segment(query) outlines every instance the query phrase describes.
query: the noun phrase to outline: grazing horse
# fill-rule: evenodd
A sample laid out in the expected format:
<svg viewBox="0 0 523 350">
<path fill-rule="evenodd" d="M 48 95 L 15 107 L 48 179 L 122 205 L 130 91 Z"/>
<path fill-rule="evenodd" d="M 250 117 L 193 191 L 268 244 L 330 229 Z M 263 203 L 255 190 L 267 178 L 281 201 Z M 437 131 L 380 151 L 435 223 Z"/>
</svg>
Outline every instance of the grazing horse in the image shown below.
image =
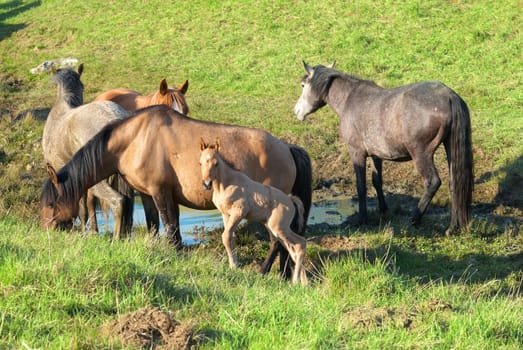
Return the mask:
<svg viewBox="0 0 523 350">
<path fill-rule="evenodd" d="M 52 69 L 52 80 L 57 86 L 57 99 L 50 111 L 45 124 L 42 140 L 43 153 L 45 161 L 53 167 L 63 167 L 84 144 L 107 124 L 127 118 L 129 114 L 120 106 L 113 102 L 105 101 L 83 104 L 83 85 L 80 79 L 83 69 L 82 63 L 77 72 L 72 69 Z M 117 179 L 117 190 L 113 189 L 107 181 L 98 181 L 90 185 L 92 194 L 108 203 L 115 217 L 115 224 L 114 235 L 118 239 L 122 234 L 130 232 L 132 224 L 132 212 L 133 208 L 132 191 L 121 179 Z M 92 229 L 97 230 L 94 201 L 92 195 L 87 198 L 83 198 L 81 205 L 82 211 L 80 216 L 84 230 L 87 221 L 90 220 Z M 58 222 L 52 217 L 46 217 L 42 222 L 42 226 L 46 228 L 57 228 Z M 84 210 L 87 205 L 87 214 Z"/>
<path fill-rule="evenodd" d="M 277 188 L 251 180 L 247 175 L 233 168 L 223 160 L 220 154 L 220 144 L 218 139 L 215 145 L 207 145 L 202 138 L 200 142 L 201 153 L 199 162 L 201 167 L 202 184 L 205 190 L 212 191 L 212 201 L 222 214 L 224 229 L 222 236 L 222 240 L 227 252 L 230 267 L 234 269 L 238 266 L 236 256 L 234 252 L 234 233 L 239 224 L 243 219 L 264 224 L 268 231 L 286 248 L 295 264 L 292 280 L 297 284 L 300 279 L 302 284 L 307 285 L 307 279 L 303 264 L 306 251 L 306 239 L 293 232 L 291 228 L 291 224 L 296 214 L 298 215 L 298 227 L 303 224 L 303 205 L 300 199 L 293 195 L 287 195 Z"/>
<path fill-rule="evenodd" d="M 115 173 L 121 174 L 133 188 L 152 197 L 163 221 L 168 239 L 179 247 L 182 243 L 179 228 L 179 204 L 195 209 L 215 209 L 211 192 L 203 190 L 200 177 L 194 175 L 199 173 L 199 140 L 193 135 L 200 135 L 205 138 L 218 137 L 229 145 L 235 145 L 221 150 L 222 157 L 256 181 L 276 187 L 286 193 L 293 193 L 302 200 L 305 209 L 304 220 L 308 217 L 312 196 L 312 173 L 310 159 L 306 151 L 297 146 L 285 143 L 263 130 L 215 123 L 193 119 L 162 105 L 158 105 L 139 110 L 130 118 L 107 126 L 93 138 L 60 170 L 49 169 L 50 177 L 44 184 L 41 199 L 42 218 L 56 217 L 59 221 L 67 220 L 77 212 L 77 199 L 93 184 Z M 291 270 L 284 267 L 288 257 L 277 240 L 272 239 L 268 256 L 261 268 L 263 273 L 268 272 L 277 252 L 280 251 L 280 269 L 285 269 L 286 276 Z"/>
<path fill-rule="evenodd" d="M 440 82 L 434 81 L 423 82 L 390 89 L 383 88 L 370 81 L 362 80 L 335 70 L 333 65 L 311 67 L 304 62 L 305 74 L 302 80 L 303 91 L 296 104 L 294 110 L 298 120 L 304 120 L 307 115 L 328 104 L 340 118 L 340 128 L 341 136 L 348 145 L 356 175 L 359 204 L 359 221 L 364 224 L 367 219 L 366 196 L 366 157 L 372 157 L 372 181 L 377 193 L 380 213 L 384 213 L 387 209 L 382 189 L 382 160 L 403 161 L 413 160 L 423 180 L 424 192 L 413 214 L 412 223 L 418 224 L 441 183 L 433 160 L 434 154 L 439 145 L 444 143 L 450 175 L 451 209 L 451 221 L 446 233 L 448 235 L 460 228 L 466 228 L 469 222 L 473 187 L 473 162 L 470 119 L 468 107 L 459 95 Z"/>
<path fill-rule="evenodd" d="M 124 88 L 119 88 L 107 91 L 96 97 L 94 101 L 112 101 L 119 104 L 130 113 L 132 113 L 139 109 L 154 105 L 163 104 L 183 114 L 188 114 L 189 109 L 185 99 L 185 94 L 188 88 L 189 84 L 187 80 L 176 88 L 168 87 L 166 79 L 162 79 L 159 86 L 158 90 L 146 96 L 141 95 L 139 92 Z"/>
</svg>

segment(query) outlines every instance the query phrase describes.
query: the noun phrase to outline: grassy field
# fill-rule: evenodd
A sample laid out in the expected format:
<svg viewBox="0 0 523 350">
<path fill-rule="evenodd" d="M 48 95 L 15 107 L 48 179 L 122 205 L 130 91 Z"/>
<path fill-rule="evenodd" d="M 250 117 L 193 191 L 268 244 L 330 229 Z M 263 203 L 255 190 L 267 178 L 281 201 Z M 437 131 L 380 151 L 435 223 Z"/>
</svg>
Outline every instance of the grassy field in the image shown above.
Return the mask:
<svg viewBox="0 0 523 350">
<path fill-rule="evenodd" d="M 428 349 L 518 349 L 523 347 L 523 235 L 520 230 L 523 210 L 523 32 L 522 1 L 404 1 L 400 2 L 204 1 L 130 1 L 124 5 L 117 1 L 0 1 L 0 349 L 21 348 L 137 348 L 140 344 L 122 343 L 110 322 L 138 310 L 159 307 L 179 322 L 200 348 L 240 349 L 417 348 Z M 422 192 L 420 180 L 411 163 L 384 165 L 384 178 L 391 214 L 382 219 L 371 213 L 371 226 L 359 229 L 308 229 L 308 269 L 312 285 L 306 288 L 291 286 L 272 272 L 266 277 L 258 276 L 255 266 L 264 256 L 268 244 L 249 231 L 239 236 L 240 270 L 230 271 L 216 232 L 209 232 L 210 243 L 178 253 L 137 228 L 133 241 L 112 242 L 106 237 L 42 231 L 38 226 L 38 200 L 45 173 L 40 142 L 45 119 L 57 93 L 47 73 L 32 75 L 29 70 L 48 60 L 73 56 L 84 63 L 85 102 L 111 87 L 127 87 L 146 93 L 154 91 L 163 77 L 174 87 L 188 78 L 190 84 L 187 96 L 191 117 L 262 128 L 285 140 L 302 145 L 311 155 L 317 194 L 325 182 L 336 182 L 328 191 L 354 195 L 355 185 L 348 151 L 338 136 L 338 118 L 327 106 L 302 123 L 291 112 L 301 91 L 302 59 L 312 65 L 336 62 L 338 69 L 389 87 L 425 80 L 440 80 L 455 90 L 470 105 L 476 177 L 471 231 L 451 238 L 441 235 L 448 221 L 448 174 L 442 152 L 435 158 L 444 183 L 420 228 L 409 226 L 408 213 L 400 204 L 412 205 Z M 174 346 L 171 329 L 155 336 Z"/>
</svg>

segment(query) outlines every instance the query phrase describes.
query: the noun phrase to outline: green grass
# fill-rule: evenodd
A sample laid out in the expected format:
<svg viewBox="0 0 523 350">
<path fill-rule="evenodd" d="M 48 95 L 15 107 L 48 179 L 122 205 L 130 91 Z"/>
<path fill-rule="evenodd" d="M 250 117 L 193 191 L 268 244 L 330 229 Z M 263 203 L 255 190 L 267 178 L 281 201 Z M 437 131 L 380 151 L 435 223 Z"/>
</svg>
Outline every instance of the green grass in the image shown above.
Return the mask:
<svg viewBox="0 0 523 350">
<path fill-rule="evenodd" d="M 438 348 L 517 349 L 523 343 L 523 333 L 521 329 L 523 301 L 520 295 L 523 275 L 514 276 L 510 285 L 494 277 L 512 270 L 508 263 L 497 265 L 501 271 L 486 273 L 479 282 L 469 275 L 472 263 L 464 263 L 462 275 L 425 280 L 419 277 L 432 273 L 432 263 L 415 269 L 398 256 L 403 252 L 396 245 L 398 240 L 385 233 L 356 235 L 351 239 L 368 241 L 368 255 L 357 249 L 345 251 L 339 258 L 326 258 L 315 267 L 322 269 L 321 277 L 305 288 L 288 284 L 273 274 L 264 277 L 244 266 L 238 271 L 230 271 L 222 248 L 213 246 L 179 254 L 161 242 L 156 242 L 146 235 L 139 235 L 129 242 L 112 242 L 104 237 L 91 236 L 83 238 L 75 234 L 43 231 L 30 224 L 4 218 L 0 225 L 3 234 L 0 239 L 0 346 L 9 348 L 27 344 L 33 348 L 98 348 L 118 345 L 100 334 L 105 322 L 129 311 L 153 305 L 169 310 L 175 310 L 177 319 L 194 322 L 201 348 L 248 349 L 285 348 L 289 349 L 348 348 Z M 434 245 L 431 253 L 432 259 L 466 261 L 459 253 Z M 507 242 L 501 246 L 489 245 L 495 255 L 515 242 Z M 479 270 L 491 264 L 488 260 L 475 265 Z M 423 242 L 413 242 L 413 249 L 420 249 Z M 375 259 L 368 258 L 373 252 L 377 253 Z"/>
<path fill-rule="evenodd" d="M 129 1 L 124 5 L 117 1 L 0 1 L 0 348 L 123 348 L 103 335 L 99 328 L 109 320 L 148 305 L 174 311 L 178 320 L 194 322 L 201 348 L 297 349 L 362 348 L 517 349 L 523 347 L 522 263 L 523 237 L 520 231 L 522 213 L 523 87 L 523 15 L 521 1 L 357 1 L 353 2 L 227 1 Z M 114 87 L 127 87 L 149 94 L 164 77 L 174 87 L 188 78 L 187 100 L 193 117 L 262 128 L 285 140 L 303 145 L 312 157 L 315 181 L 341 177 L 348 178 L 347 190 L 354 191 L 355 184 L 346 145 L 338 138 L 338 118 L 327 106 L 302 123 L 291 112 L 301 91 L 302 59 L 313 65 L 337 62 L 337 68 L 388 87 L 436 78 L 463 96 L 471 111 L 475 166 L 474 218 L 469 233 L 449 238 L 442 236 L 449 214 L 428 213 L 419 229 L 410 227 L 399 196 L 389 204 L 393 212 L 380 222 L 371 211 L 371 221 L 381 223 L 366 230 L 333 230 L 326 232 L 339 238 L 337 249 L 314 243 L 308 245 L 308 266 L 312 284 L 309 288 L 293 287 L 272 273 L 265 278 L 252 271 L 250 263 L 263 257 L 268 244 L 247 238 L 240 239 L 239 256 L 243 268 L 230 272 L 222 246 L 214 243 L 181 254 L 139 232 L 131 242 L 111 242 L 107 237 L 81 237 L 75 233 L 45 232 L 38 228 L 38 195 L 46 175 L 40 143 L 45 117 L 57 94 L 47 74 L 33 75 L 28 71 L 46 60 L 74 56 L 84 63 L 85 102 Z M 384 164 L 385 188 L 389 193 L 419 196 L 421 184 L 412 164 Z M 444 183 L 434 201 L 435 207 L 448 205 L 447 174 L 444 157 L 439 152 L 435 157 Z M 326 233 L 309 231 L 309 237 Z"/>
</svg>

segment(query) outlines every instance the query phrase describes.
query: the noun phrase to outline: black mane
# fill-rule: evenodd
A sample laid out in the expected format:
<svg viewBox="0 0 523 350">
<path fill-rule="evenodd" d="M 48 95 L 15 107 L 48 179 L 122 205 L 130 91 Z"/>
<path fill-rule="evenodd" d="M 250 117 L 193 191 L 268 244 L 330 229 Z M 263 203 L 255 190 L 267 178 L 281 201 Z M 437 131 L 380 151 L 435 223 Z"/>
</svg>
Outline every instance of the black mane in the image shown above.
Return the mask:
<svg viewBox="0 0 523 350">
<path fill-rule="evenodd" d="M 83 84 L 80 79 L 80 75 L 72 69 L 59 69 L 53 76 L 51 80 L 57 84 L 62 90 L 62 97 L 71 108 L 77 107 L 83 104 L 83 92 L 84 88 Z"/>
<path fill-rule="evenodd" d="M 108 141 L 114 128 L 126 120 L 118 120 L 107 125 L 94 136 L 90 141 L 77 151 L 71 160 L 64 165 L 61 169 L 57 171 L 58 183 L 61 189 L 61 201 L 72 205 L 76 201 L 84 194 L 86 187 L 86 182 L 99 177 Z M 44 183 L 41 196 L 41 204 L 54 203 L 59 196 L 49 178 Z"/>
<path fill-rule="evenodd" d="M 318 65 L 313 68 L 313 73 L 312 77 L 309 82 L 313 90 L 317 92 L 321 99 L 325 99 L 327 96 L 331 85 L 333 81 L 337 78 L 341 78 L 349 81 L 353 83 L 357 83 L 363 81 L 356 77 L 336 70 L 332 68 L 326 67 L 322 65 Z M 304 80 L 309 76 L 306 74 L 303 79 Z"/>
</svg>

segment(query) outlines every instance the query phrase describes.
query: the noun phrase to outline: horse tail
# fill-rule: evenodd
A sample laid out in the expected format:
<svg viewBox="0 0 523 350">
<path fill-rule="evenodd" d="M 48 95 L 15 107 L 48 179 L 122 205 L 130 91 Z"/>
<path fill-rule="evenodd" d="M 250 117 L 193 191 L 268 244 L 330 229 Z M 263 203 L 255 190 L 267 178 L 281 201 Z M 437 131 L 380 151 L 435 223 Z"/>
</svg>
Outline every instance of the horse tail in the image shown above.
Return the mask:
<svg viewBox="0 0 523 350">
<path fill-rule="evenodd" d="M 452 118 L 452 122 L 450 136 L 450 155 L 449 159 L 450 163 L 450 187 L 452 199 L 451 218 L 450 230 L 460 227 L 466 227 L 470 218 L 473 187 L 474 183 L 472 146 L 471 133 L 471 124 L 469 110 L 466 104 L 456 93 L 452 93 L 450 99 Z"/>
<path fill-rule="evenodd" d="M 296 167 L 296 178 L 290 193 L 296 196 L 301 200 L 304 212 L 302 216 L 303 222 L 300 229 L 296 231 L 298 234 L 303 235 L 312 203 L 312 167 L 310 158 L 307 152 L 302 148 L 296 145 L 289 145 L 292 156 L 293 156 Z"/>
<path fill-rule="evenodd" d="M 294 227 L 296 227 L 297 231 L 298 232 L 302 232 L 302 231 L 304 227 L 304 206 L 300 198 L 294 195 L 290 194 L 289 196 L 293 203 L 296 211 L 292 222 Z"/>
</svg>

